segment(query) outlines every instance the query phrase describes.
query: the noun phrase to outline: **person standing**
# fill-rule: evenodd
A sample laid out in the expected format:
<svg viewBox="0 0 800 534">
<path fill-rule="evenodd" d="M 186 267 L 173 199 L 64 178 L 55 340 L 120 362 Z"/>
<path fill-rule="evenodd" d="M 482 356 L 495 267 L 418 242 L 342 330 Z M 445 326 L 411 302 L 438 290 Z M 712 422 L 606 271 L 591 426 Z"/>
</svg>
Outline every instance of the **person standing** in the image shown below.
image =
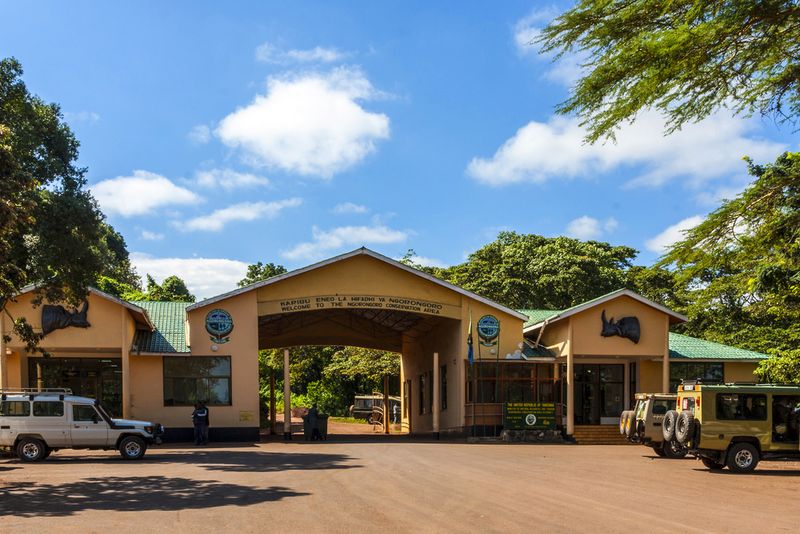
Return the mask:
<svg viewBox="0 0 800 534">
<path fill-rule="evenodd" d="M 192 414 L 192 419 L 194 427 L 194 433 L 195 445 L 206 445 L 208 442 L 209 416 L 209 411 L 204 402 L 202 401 L 194 405 L 195 409 Z"/>
</svg>

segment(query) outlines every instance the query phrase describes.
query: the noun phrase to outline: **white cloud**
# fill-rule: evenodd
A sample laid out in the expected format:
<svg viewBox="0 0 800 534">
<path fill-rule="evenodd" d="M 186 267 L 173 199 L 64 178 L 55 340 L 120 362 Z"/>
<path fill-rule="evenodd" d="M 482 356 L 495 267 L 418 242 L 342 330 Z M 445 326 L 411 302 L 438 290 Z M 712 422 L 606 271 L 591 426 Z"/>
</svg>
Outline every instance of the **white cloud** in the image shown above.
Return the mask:
<svg viewBox="0 0 800 534">
<path fill-rule="evenodd" d="M 770 141 L 754 135 L 757 122 L 737 119 L 718 113 L 699 123 L 687 125 L 683 129 L 668 136 L 663 136 L 663 121 L 655 112 L 645 112 L 634 124 L 625 126 L 617 133 L 617 143 L 583 144 L 585 133 L 577 118 L 553 117 L 546 123 L 533 121 L 521 128 L 489 158 L 473 158 L 467 168 L 467 173 L 484 184 L 496 186 L 525 182 L 539 183 L 556 178 L 592 177 L 628 166 L 640 166 L 640 174 L 630 182 L 629 186 L 656 186 L 680 177 L 687 178 L 691 186 L 700 187 L 709 181 L 740 173 L 743 165 L 737 156 L 749 155 L 756 160 L 768 160 L 785 149 L 785 144 Z"/>
<path fill-rule="evenodd" d="M 117 214 L 126 217 L 148 214 L 159 208 L 167 206 L 194 204 L 202 202 L 202 198 L 189 190 L 178 186 L 164 176 L 144 170 L 135 170 L 131 176 L 121 176 L 101 181 L 89 188 L 98 202 L 103 212 L 109 215 Z"/>
<path fill-rule="evenodd" d="M 267 178 L 250 173 L 242 173 L 234 171 L 230 169 L 220 169 L 213 169 L 196 172 L 195 177 L 197 184 L 203 187 L 220 187 L 226 190 L 231 190 L 248 187 L 257 186 L 266 186 L 270 183 Z"/>
<path fill-rule="evenodd" d="M 369 210 L 366 206 L 357 204 L 350 202 L 344 202 L 336 205 L 333 209 L 333 213 L 338 215 L 347 214 L 363 214 L 368 212 Z"/>
<path fill-rule="evenodd" d="M 188 139 L 192 142 L 196 144 L 206 144 L 210 141 L 211 137 L 211 131 L 208 125 L 200 124 L 202 125 L 197 125 L 192 128 L 187 135 Z"/>
<path fill-rule="evenodd" d="M 681 240 L 685 237 L 684 233 L 704 221 L 704 217 L 700 215 L 696 215 L 684 219 L 675 224 L 668 227 L 663 231 L 654 237 L 646 241 L 645 245 L 648 250 L 660 254 L 664 254 L 671 245 Z"/>
<path fill-rule="evenodd" d="M 613 233 L 618 228 L 618 221 L 612 217 L 602 221 L 592 217 L 586 216 L 581 216 L 569 222 L 566 228 L 565 232 L 567 236 L 583 240 L 590 240 L 597 239 L 605 234 Z"/>
<path fill-rule="evenodd" d="M 262 44 L 256 48 L 255 54 L 257 60 L 265 63 L 280 64 L 284 64 L 292 62 L 307 63 L 331 63 L 343 60 L 348 54 L 344 53 L 333 47 L 323 47 L 317 46 L 311 49 L 297 49 L 283 50 L 268 42 Z"/>
<path fill-rule="evenodd" d="M 235 260 L 216 258 L 157 258 L 147 254 L 134 252 L 129 257 L 137 272 L 144 278 L 146 274 L 150 274 L 160 284 L 164 278 L 175 274 L 185 281 L 190 292 L 200 299 L 208 298 L 235 289 L 239 280 L 245 277 L 248 265 L 244 262 Z"/>
<path fill-rule="evenodd" d="M 444 268 L 448 266 L 445 262 L 437 259 L 424 256 L 417 255 L 413 255 L 408 258 L 412 263 L 428 267 L 433 267 Z M 398 261 L 402 258 L 396 258 Z"/>
<path fill-rule="evenodd" d="M 164 239 L 165 235 L 162 233 L 153 232 L 146 230 L 142 230 L 141 235 L 141 239 L 151 241 L 156 241 Z"/>
<path fill-rule="evenodd" d="M 252 165 L 274 167 L 303 175 L 315 175 L 328 178 L 356 164 L 374 151 L 376 142 L 389 137 L 389 119 L 385 114 L 367 112 L 358 102 L 382 96 L 358 68 L 338 68 L 326 74 L 313 73 L 269 79 L 267 93 L 256 97 L 252 103 L 231 113 L 221 121 L 215 133 L 228 146 L 241 149 L 246 162 Z"/>
<path fill-rule="evenodd" d="M 407 232 L 392 229 L 382 225 L 375 226 L 351 226 L 339 227 L 325 231 L 316 227 L 312 228 L 312 241 L 299 244 L 289 250 L 282 252 L 282 257 L 292 261 L 306 260 L 311 261 L 319 259 L 345 247 L 363 246 L 369 244 L 387 244 L 403 242 L 409 237 Z"/>
<path fill-rule="evenodd" d="M 64 112 L 64 116 L 67 121 L 74 122 L 89 122 L 93 123 L 99 121 L 101 117 L 100 114 L 92 111 L 81 111 L 79 112 Z"/>
<path fill-rule="evenodd" d="M 299 198 L 292 198 L 278 201 L 264 202 L 244 202 L 216 210 L 210 214 L 190 219 L 181 223 L 176 223 L 177 227 L 185 231 L 210 231 L 214 232 L 222 230 L 226 224 L 236 221 L 251 221 L 263 218 L 272 219 L 277 217 L 284 209 L 299 206 L 303 200 Z"/>
</svg>

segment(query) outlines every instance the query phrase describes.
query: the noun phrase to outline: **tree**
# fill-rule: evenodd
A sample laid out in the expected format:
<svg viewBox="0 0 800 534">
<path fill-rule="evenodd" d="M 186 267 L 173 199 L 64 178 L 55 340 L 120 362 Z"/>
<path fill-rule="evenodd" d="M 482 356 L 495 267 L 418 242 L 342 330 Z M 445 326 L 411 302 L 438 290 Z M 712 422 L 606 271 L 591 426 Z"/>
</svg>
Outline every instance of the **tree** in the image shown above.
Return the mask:
<svg viewBox="0 0 800 534">
<path fill-rule="evenodd" d="M 361 377 L 373 383 L 373 389 L 382 389 L 384 377 L 400 375 L 400 355 L 396 353 L 356 347 L 345 347 L 334 353 L 332 360 L 325 368 L 324 372 L 327 377 L 339 375 L 351 378 Z"/>
<path fill-rule="evenodd" d="M 174 275 L 166 277 L 160 285 L 159 285 L 150 274 L 146 275 L 147 283 L 145 300 L 156 301 L 196 302 L 195 296 L 190 293 L 184 281 L 179 277 Z"/>
<path fill-rule="evenodd" d="M 501 232 L 496 240 L 471 254 L 465 263 L 448 268 L 435 270 L 436 275 L 457 285 L 513 308 L 563 309 L 626 286 L 626 272 L 637 252 L 631 248 L 593 241 L 584 241 L 563 237 L 549 238 L 532 234 L 518 234 L 514 232 Z"/>
<path fill-rule="evenodd" d="M 684 240 L 674 245 L 659 263 L 663 266 L 674 266 L 677 283 L 684 289 L 688 302 L 687 311 L 690 321 L 685 327 L 690 333 L 721 342 L 770 353 L 787 361 L 770 361 L 761 366 L 762 376 L 780 376 L 783 382 L 790 378 L 784 373 L 799 368 L 796 364 L 800 342 L 800 153 L 785 153 L 771 165 L 757 165 L 747 159 L 749 172 L 756 179 L 748 188 L 732 200 L 725 202 L 700 224 L 687 232 Z M 800 381 L 799 373 L 792 381 Z"/>
<path fill-rule="evenodd" d="M 58 105 L 45 103 L 39 98 L 30 94 L 21 78 L 23 72 L 20 63 L 14 59 L 2 59 L 0 63 L 0 312 L 9 315 L 6 304 L 20 289 L 29 284 L 36 284 L 36 303 L 46 300 L 77 305 L 85 298 L 87 289 L 108 267 L 109 234 L 103 226 L 103 217 L 90 194 L 85 189 L 85 169 L 76 166 L 79 143 L 65 123 Z M 40 338 L 23 317 L 12 317 L 12 330 L 26 342 L 28 350 L 36 350 Z"/>
<path fill-rule="evenodd" d="M 544 52 L 556 51 L 558 56 L 575 52 L 585 54 L 585 73 L 572 89 L 570 96 L 557 110 L 565 114 L 576 113 L 587 128 L 587 140 L 591 142 L 613 136 L 614 130 L 624 121 L 632 121 L 640 110 L 655 108 L 667 115 L 667 132 L 673 132 L 687 122 L 699 121 L 721 107 L 729 108 L 736 114 L 750 115 L 754 112 L 773 117 L 779 121 L 795 120 L 800 110 L 800 6 L 797 0 L 754 1 L 750 0 L 673 0 L 580 0 L 576 6 L 562 14 L 543 30 L 538 40 Z"/>
<path fill-rule="evenodd" d="M 287 269 L 283 266 L 272 263 L 262 264 L 262 262 L 258 262 L 257 264 L 252 264 L 248 266 L 246 276 L 238 282 L 238 287 L 243 287 L 287 272 Z"/>
</svg>

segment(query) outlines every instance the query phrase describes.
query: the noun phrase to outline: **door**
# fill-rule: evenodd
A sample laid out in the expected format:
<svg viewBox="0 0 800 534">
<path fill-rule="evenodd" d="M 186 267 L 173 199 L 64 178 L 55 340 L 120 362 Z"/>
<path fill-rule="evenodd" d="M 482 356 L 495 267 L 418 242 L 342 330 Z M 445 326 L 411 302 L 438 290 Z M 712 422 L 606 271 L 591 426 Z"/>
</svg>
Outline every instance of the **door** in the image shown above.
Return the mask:
<svg viewBox="0 0 800 534">
<path fill-rule="evenodd" d="M 623 382 L 624 368 L 623 364 L 575 364 L 575 423 L 581 425 L 611 424 L 621 413 L 623 405 Z"/>
<path fill-rule="evenodd" d="M 106 422 L 95 409 L 93 405 L 79 404 L 72 405 L 70 434 L 73 447 L 87 447 L 106 446 L 108 439 L 108 427 Z"/>
<path fill-rule="evenodd" d="M 42 436 L 49 447 L 55 448 L 69 446 L 70 442 L 70 427 L 64 409 L 64 401 L 49 400 L 47 401 L 33 401 L 33 425 Z"/>
</svg>

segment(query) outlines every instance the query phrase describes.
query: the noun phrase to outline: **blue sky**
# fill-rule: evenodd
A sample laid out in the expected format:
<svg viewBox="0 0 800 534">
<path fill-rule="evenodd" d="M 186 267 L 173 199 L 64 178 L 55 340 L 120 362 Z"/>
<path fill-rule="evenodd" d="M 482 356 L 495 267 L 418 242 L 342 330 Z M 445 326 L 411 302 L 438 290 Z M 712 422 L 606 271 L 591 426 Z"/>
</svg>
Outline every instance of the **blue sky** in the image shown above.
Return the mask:
<svg viewBox="0 0 800 534">
<path fill-rule="evenodd" d="M 569 3 L 514 2 L 460 2 L 457 10 L 445 3 L 411 2 L 393 5 L 376 2 L 172 2 L 166 3 L 2 2 L 1 56 L 15 56 L 23 63 L 28 88 L 48 101 L 58 101 L 81 143 L 81 164 L 87 166 L 90 186 L 111 223 L 124 235 L 139 274 L 181 275 L 197 295 L 204 298 L 232 288 L 250 262 L 271 261 L 295 268 L 363 245 L 396 258 L 412 247 L 424 263 L 443 265 L 459 263 L 502 230 L 603 240 L 640 249 L 639 264 L 651 264 L 666 244 L 748 183 L 742 155 L 763 163 L 798 145 L 790 127 L 777 127 L 770 120 L 732 118 L 723 112 L 665 139 L 660 118 L 648 112 L 620 132 L 617 144 L 585 146 L 576 118 L 553 115 L 580 70 L 580 58 L 570 57 L 556 64 L 526 44 L 541 26 Z"/>
</svg>

